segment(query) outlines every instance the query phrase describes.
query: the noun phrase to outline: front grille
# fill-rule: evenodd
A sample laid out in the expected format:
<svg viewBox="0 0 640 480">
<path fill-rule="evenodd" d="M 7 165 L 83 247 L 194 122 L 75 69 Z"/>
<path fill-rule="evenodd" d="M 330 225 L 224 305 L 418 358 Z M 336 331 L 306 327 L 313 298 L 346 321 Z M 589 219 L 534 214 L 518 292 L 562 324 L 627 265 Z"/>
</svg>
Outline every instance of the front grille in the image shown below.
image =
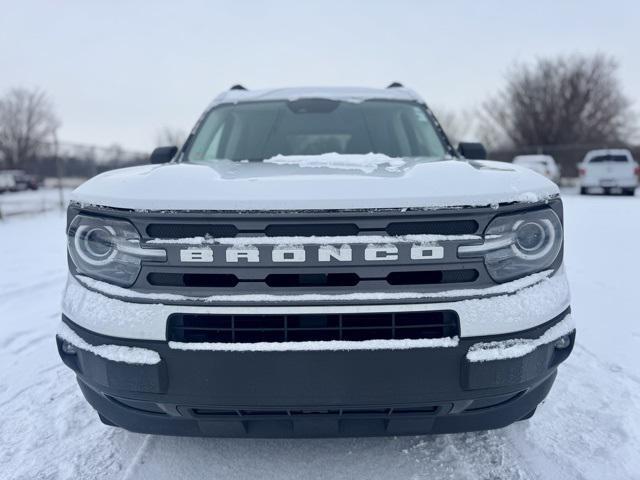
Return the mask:
<svg viewBox="0 0 640 480">
<path fill-rule="evenodd" d="M 223 288 L 235 287 L 240 283 L 261 283 L 269 287 L 280 288 L 305 287 L 354 287 L 361 283 L 374 282 L 385 282 L 389 285 L 428 285 L 472 282 L 478 278 L 479 272 L 474 269 L 464 269 L 460 270 L 430 270 L 408 271 L 392 271 L 384 277 L 362 278 L 355 273 L 305 273 L 270 274 L 262 279 L 242 279 L 233 274 L 166 273 L 156 272 L 148 273 L 147 278 L 149 284 L 156 286 L 198 287 Z"/>
<path fill-rule="evenodd" d="M 445 405 L 428 405 L 428 406 L 385 408 L 313 408 L 303 409 L 299 408 L 283 409 L 237 409 L 231 410 L 208 408 L 186 408 L 189 415 L 198 418 L 212 420 L 249 419 L 253 420 L 278 418 L 289 419 L 303 418 L 308 419 L 327 419 L 368 418 L 382 418 L 408 416 L 433 416 L 444 410 Z"/>
<path fill-rule="evenodd" d="M 272 223 L 257 225 L 248 224 L 238 226 L 231 224 L 221 224 L 205 222 L 172 223 L 151 223 L 146 226 L 146 232 L 150 237 L 175 239 L 199 236 L 224 237 L 235 237 L 242 234 L 261 235 L 269 237 L 292 236 L 345 236 L 374 233 L 380 233 L 394 236 L 416 234 L 434 234 L 445 235 L 468 234 L 476 233 L 479 227 L 478 221 L 471 219 L 447 220 L 390 222 L 385 225 L 371 225 L 348 222 L 340 223 Z"/>
<path fill-rule="evenodd" d="M 283 342 L 324 341 L 340 340 L 351 341 L 405 339 L 432 339 L 459 336 L 459 316 L 453 311 L 443 311 L 339 314 L 247 315 L 197 314 L 173 314 L 168 317 L 167 338 L 171 341 L 191 343 L 196 342 L 231 343 Z"/>
<path fill-rule="evenodd" d="M 514 212 L 525 207 L 514 205 L 497 209 L 486 207 L 440 209 L 436 210 L 404 209 L 312 211 L 255 211 L 241 212 L 219 211 L 145 212 L 100 211 L 91 213 L 121 217 L 131 222 L 141 234 L 143 247 L 162 248 L 167 252 L 166 262 L 143 261 L 139 276 L 130 288 L 136 293 L 181 295 L 170 303 L 200 303 L 203 299 L 216 297 L 216 305 L 332 305 L 411 303 L 417 298 L 427 301 L 441 301 L 443 292 L 483 289 L 497 284 L 488 273 L 482 257 L 459 258 L 457 253 L 460 246 L 480 243 L 487 225 L 497 215 Z M 396 249 L 396 256 L 385 257 L 385 248 Z M 189 250 L 200 251 L 201 258 L 190 258 Z M 429 246 L 438 249 L 431 257 L 428 251 Z M 419 235 L 439 235 L 439 239 Z M 206 237 L 202 241 L 193 237 Z"/>
<path fill-rule="evenodd" d="M 237 228 L 233 225 L 224 224 L 220 225 L 215 225 L 204 223 L 162 223 L 160 224 L 151 224 L 147 226 L 146 231 L 150 237 L 163 238 L 182 238 L 211 236 L 218 237 L 235 237 L 238 232 Z"/>
</svg>

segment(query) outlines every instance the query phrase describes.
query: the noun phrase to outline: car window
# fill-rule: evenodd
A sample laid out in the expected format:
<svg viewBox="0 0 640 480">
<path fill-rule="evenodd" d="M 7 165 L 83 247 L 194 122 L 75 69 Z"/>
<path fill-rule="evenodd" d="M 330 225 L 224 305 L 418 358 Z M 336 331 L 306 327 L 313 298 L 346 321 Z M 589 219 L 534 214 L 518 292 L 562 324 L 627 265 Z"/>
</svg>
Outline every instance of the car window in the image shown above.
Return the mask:
<svg viewBox="0 0 640 480">
<path fill-rule="evenodd" d="M 608 155 L 600 155 L 592 157 L 587 163 L 603 163 L 608 162 L 625 163 L 630 161 L 629 157 L 625 155 L 612 155 L 606 154 Z"/>
</svg>

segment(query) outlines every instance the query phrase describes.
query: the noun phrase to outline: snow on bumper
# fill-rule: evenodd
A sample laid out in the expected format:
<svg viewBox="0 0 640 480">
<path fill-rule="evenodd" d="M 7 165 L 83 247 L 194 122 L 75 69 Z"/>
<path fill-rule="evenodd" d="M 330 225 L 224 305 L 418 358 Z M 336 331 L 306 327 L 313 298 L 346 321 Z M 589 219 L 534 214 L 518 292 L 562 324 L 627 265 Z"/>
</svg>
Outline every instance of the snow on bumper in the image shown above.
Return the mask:
<svg viewBox="0 0 640 480">
<path fill-rule="evenodd" d="M 469 350 L 465 358 L 471 362 L 480 362 L 509 359 L 523 357 L 534 351 L 538 347 L 554 342 L 565 336 L 570 335 L 575 329 L 575 324 L 571 315 L 567 314 L 562 320 L 545 331 L 542 335 L 537 338 L 531 339 L 511 339 L 500 341 L 476 343 Z"/>
<path fill-rule="evenodd" d="M 92 289 L 88 288 L 73 277 L 69 276 L 63 300 L 63 313 L 79 326 L 100 334 L 114 337 L 145 340 L 166 340 L 166 324 L 168 316 L 173 313 L 249 314 L 342 313 L 453 310 L 459 315 L 461 338 L 506 334 L 533 328 L 559 316 L 569 305 L 570 295 L 564 268 L 552 275 L 547 272 L 536 274 L 508 283 L 473 292 L 474 298 L 450 301 L 444 296 L 431 303 L 424 303 L 425 298 L 417 296 L 414 303 L 397 304 L 289 306 L 230 306 L 165 304 L 159 299 L 155 299 L 155 303 L 137 303 L 134 292 L 93 280 L 86 282 Z M 122 291 L 127 293 L 126 300 L 111 297 L 93 290 L 98 289 L 115 296 Z M 141 295 L 137 300 L 150 300 Z M 381 348 L 393 348 L 389 345 Z"/>
<path fill-rule="evenodd" d="M 69 327 L 65 323 L 61 323 L 56 334 L 61 339 L 78 349 L 86 351 L 110 361 L 119 362 L 135 365 L 152 365 L 160 363 L 161 359 L 159 354 L 153 350 L 136 347 L 131 347 L 115 345 L 93 345 L 87 342 Z"/>
</svg>

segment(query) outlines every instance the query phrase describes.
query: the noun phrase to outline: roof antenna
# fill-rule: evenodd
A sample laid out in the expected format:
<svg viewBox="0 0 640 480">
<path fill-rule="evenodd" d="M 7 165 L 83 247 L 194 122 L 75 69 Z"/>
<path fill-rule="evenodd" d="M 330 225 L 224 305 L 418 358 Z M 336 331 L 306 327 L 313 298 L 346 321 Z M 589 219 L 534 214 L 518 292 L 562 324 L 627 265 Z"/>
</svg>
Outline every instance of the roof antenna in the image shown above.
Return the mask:
<svg viewBox="0 0 640 480">
<path fill-rule="evenodd" d="M 404 86 L 402 83 L 398 82 L 393 82 L 386 87 L 387 88 L 404 88 Z"/>
<path fill-rule="evenodd" d="M 233 91 L 234 90 L 247 91 L 247 88 L 240 84 L 235 84 L 229 89 Z"/>
</svg>

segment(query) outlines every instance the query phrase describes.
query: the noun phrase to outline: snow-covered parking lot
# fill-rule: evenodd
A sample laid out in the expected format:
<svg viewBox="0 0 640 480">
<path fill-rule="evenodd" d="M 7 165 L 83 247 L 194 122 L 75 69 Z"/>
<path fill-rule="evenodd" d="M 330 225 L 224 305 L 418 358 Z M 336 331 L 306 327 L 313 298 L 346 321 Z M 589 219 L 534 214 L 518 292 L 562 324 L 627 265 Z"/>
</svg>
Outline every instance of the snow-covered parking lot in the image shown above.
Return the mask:
<svg viewBox="0 0 640 480">
<path fill-rule="evenodd" d="M 82 397 L 70 370 L 61 365 L 53 338 L 60 316 L 60 297 L 66 273 L 64 215 L 57 211 L 0 220 L 0 408 L 0 479 L 66 478 L 170 479 L 185 478 L 441 478 L 640 479 L 640 329 L 638 269 L 640 265 L 640 197 L 580 197 L 568 191 L 564 196 L 566 237 L 565 257 L 572 288 L 574 317 L 578 324 L 578 343 L 571 358 L 562 365 L 553 391 L 532 419 L 497 431 L 450 435 L 362 439 L 272 440 L 176 438 L 139 435 L 104 426 Z"/>
</svg>

